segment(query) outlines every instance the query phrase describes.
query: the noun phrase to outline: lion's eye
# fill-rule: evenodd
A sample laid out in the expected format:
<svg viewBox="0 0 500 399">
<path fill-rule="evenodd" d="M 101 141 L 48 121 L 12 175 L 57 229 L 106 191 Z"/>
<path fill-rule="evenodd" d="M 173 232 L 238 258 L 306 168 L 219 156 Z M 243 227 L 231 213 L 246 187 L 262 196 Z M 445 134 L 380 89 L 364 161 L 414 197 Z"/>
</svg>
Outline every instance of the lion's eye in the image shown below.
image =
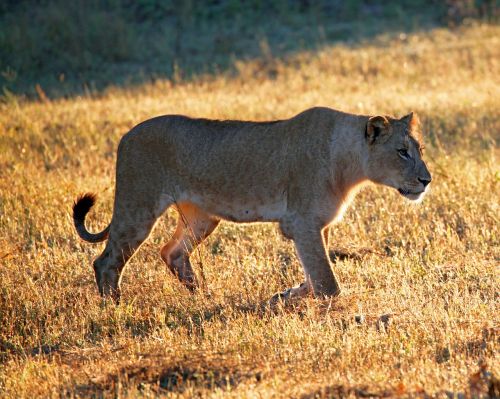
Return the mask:
<svg viewBox="0 0 500 399">
<path fill-rule="evenodd" d="M 407 150 L 405 149 L 399 149 L 398 152 L 399 156 L 405 159 L 410 159 L 410 156 Z"/>
</svg>

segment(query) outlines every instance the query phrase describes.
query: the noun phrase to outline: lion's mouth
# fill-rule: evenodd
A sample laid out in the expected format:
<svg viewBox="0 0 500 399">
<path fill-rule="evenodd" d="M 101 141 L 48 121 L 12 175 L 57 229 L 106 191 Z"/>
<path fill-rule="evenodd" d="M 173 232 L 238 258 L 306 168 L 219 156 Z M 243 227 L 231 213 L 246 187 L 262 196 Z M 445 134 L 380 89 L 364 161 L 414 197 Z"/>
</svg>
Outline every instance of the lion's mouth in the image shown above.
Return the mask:
<svg viewBox="0 0 500 399">
<path fill-rule="evenodd" d="M 411 200 L 418 200 L 425 191 L 420 191 L 416 192 L 409 190 L 401 188 L 398 188 L 398 192 L 403 196 Z"/>
</svg>

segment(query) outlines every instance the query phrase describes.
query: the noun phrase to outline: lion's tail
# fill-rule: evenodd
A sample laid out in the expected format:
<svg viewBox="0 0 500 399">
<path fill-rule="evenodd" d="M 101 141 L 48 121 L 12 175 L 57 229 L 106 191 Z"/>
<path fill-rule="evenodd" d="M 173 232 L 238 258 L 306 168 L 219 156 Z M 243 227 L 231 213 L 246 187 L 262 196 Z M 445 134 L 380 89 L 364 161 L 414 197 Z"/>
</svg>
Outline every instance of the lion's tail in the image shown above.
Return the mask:
<svg viewBox="0 0 500 399">
<path fill-rule="evenodd" d="M 95 243 L 104 241 L 108 238 L 109 234 L 110 224 L 104 230 L 100 232 L 95 234 L 91 233 L 86 229 L 85 224 L 85 217 L 96 201 L 96 195 L 91 193 L 87 193 L 78 197 L 73 206 L 73 218 L 75 227 L 78 234 L 82 239 L 88 242 Z"/>
</svg>

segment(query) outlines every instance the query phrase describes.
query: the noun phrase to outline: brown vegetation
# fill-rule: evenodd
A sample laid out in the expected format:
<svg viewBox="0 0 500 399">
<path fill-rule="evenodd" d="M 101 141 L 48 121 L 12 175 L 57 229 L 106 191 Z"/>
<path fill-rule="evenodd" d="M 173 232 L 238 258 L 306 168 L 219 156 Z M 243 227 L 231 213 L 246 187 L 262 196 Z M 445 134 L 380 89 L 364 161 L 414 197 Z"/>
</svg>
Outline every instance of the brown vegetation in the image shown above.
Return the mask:
<svg viewBox="0 0 500 399">
<path fill-rule="evenodd" d="M 190 83 L 157 82 L 134 89 L 110 89 L 101 96 L 26 103 L 8 95 L 0 106 L 0 397 L 73 396 L 184 396 L 240 397 L 443 396 L 447 393 L 498 395 L 499 308 L 498 297 L 500 168 L 497 160 L 500 125 L 500 28 L 485 25 L 384 39 L 353 49 L 335 45 L 316 53 L 301 53 L 285 62 L 271 58 L 264 62 L 238 64 L 239 77 L 202 77 Z M 125 272 L 121 305 L 103 304 L 97 294 L 91 263 L 101 248 L 81 242 L 73 229 L 70 210 L 74 197 L 83 190 L 103 193 L 89 220 L 93 232 L 102 229 L 111 216 L 115 150 L 120 136 L 135 124 L 154 115 L 175 113 L 217 118 L 272 119 L 288 117 L 317 104 L 352 112 L 404 114 L 413 109 L 420 114 L 426 142 L 426 157 L 434 177 L 432 191 L 420 206 L 409 205 L 390 189 L 368 188 L 360 194 L 340 224 L 331 230 L 332 247 L 339 248 L 335 268 L 345 288 L 341 297 L 328 302 L 309 299 L 271 313 L 258 307 L 274 293 L 301 281 L 301 271 L 291 246 L 272 224 L 243 226 L 223 223 L 192 260 L 202 278 L 202 289 L 193 296 L 168 273 L 157 252 L 175 227 L 173 211 L 168 212 Z"/>
</svg>

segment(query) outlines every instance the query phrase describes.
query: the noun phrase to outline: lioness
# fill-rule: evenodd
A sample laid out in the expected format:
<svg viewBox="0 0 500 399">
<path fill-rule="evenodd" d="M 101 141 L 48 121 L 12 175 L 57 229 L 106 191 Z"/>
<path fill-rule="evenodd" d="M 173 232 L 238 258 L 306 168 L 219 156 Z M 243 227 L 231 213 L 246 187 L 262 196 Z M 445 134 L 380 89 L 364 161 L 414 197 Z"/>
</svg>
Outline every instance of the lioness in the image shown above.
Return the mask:
<svg viewBox="0 0 500 399">
<path fill-rule="evenodd" d="M 325 247 L 328 243 L 327 226 L 340 217 L 361 185 L 369 181 L 395 188 L 403 196 L 414 201 L 422 199 L 431 180 L 431 176 L 423 160 L 418 119 L 412 112 L 399 120 L 389 116 L 374 116 L 356 115 L 320 107 L 307 110 L 290 119 L 267 122 L 227 121 L 196 119 L 177 115 L 161 116 L 142 122 L 124 135 L 117 148 L 116 187 L 112 221 L 102 232 L 95 234 L 88 232 L 84 224 L 85 217 L 95 201 L 94 194 L 86 194 L 78 198 L 73 207 L 74 224 L 79 235 L 85 241 L 96 243 L 108 239 L 105 249 L 93 264 L 98 288 L 101 295 L 119 299 L 121 274 L 126 263 L 148 236 L 156 221 L 172 204 L 179 210 L 178 226 L 173 236 L 161 250 L 161 256 L 168 267 L 188 289 L 194 290 L 198 285 L 195 273 L 189 261 L 190 254 L 217 226 L 222 219 L 237 222 L 278 222 L 284 236 L 293 240 L 305 275 L 305 282 L 280 294 L 283 299 L 305 295 L 311 292 L 316 296 L 337 296 L 340 292 L 339 283 L 332 270 Z"/>
</svg>

